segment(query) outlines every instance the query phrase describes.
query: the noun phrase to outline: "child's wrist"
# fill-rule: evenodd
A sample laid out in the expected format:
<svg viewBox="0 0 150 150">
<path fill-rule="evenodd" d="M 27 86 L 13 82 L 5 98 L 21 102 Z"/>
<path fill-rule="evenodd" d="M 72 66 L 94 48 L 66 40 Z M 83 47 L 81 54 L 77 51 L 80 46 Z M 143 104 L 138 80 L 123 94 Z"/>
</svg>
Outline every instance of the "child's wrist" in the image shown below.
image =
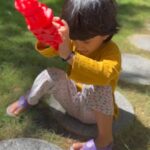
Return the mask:
<svg viewBox="0 0 150 150">
<path fill-rule="evenodd" d="M 60 58 L 64 61 L 67 61 L 71 59 L 74 55 L 74 52 L 71 51 L 68 55 L 68 56 L 64 58 Z"/>
</svg>

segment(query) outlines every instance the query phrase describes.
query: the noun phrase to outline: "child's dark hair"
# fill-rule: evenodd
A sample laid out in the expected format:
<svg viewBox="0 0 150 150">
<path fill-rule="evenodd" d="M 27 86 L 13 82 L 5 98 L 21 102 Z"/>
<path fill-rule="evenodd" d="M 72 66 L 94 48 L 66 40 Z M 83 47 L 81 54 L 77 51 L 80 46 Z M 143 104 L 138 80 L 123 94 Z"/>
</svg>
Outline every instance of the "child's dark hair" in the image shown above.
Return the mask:
<svg viewBox="0 0 150 150">
<path fill-rule="evenodd" d="M 93 36 L 102 35 L 100 36 L 107 35 L 111 35 L 105 40 L 107 41 L 111 40 L 112 36 L 119 30 L 119 26 L 116 19 L 116 15 L 117 13 L 116 8 L 116 4 L 115 0 L 65 0 L 61 16 L 62 19 L 66 20 L 67 24 L 68 23 L 70 30 L 70 38 L 74 40 L 85 40 L 95 37 Z"/>
</svg>

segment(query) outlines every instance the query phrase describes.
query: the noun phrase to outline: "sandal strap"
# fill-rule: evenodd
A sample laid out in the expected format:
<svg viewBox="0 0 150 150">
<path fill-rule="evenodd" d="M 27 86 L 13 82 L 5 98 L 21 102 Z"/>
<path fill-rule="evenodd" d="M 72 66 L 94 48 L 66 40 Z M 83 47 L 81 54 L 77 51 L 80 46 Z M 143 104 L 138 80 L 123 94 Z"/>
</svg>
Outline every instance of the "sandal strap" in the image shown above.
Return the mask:
<svg viewBox="0 0 150 150">
<path fill-rule="evenodd" d="M 95 139 L 92 139 L 88 141 L 83 145 L 84 146 L 80 149 L 83 150 L 97 150 L 94 140 Z"/>
<path fill-rule="evenodd" d="M 95 144 L 94 139 L 92 139 L 88 141 L 83 145 L 84 146 L 80 149 L 83 150 L 112 150 L 113 144 L 112 143 L 103 148 L 97 148 Z"/>
<path fill-rule="evenodd" d="M 28 108 L 26 107 L 30 104 L 27 103 L 27 99 L 23 96 L 21 96 L 18 101 L 18 103 L 19 107 L 26 108 Z"/>
</svg>

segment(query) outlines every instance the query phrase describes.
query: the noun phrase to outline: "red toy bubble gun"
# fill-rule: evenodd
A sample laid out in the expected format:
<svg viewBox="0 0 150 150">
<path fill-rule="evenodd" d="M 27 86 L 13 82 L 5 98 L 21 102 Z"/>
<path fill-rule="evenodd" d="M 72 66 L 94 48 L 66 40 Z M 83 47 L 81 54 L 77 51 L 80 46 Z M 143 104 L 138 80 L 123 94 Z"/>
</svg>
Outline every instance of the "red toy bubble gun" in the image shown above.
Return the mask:
<svg viewBox="0 0 150 150">
<path fill-rule="evenodd" d="M 52 9 L 48 8 L 46 5 L 41 3 L 36 0 L 15 0 L 15 7 L 25 18 L 25 20 L 27 24 L 28 29 L 32 32 L 39 41 L 45 44 L 47 44 L 54 48 L 56 50 L 58 50 L 59 44 L 63 41 L 58 33 L 58 29 L 52 24 L 53 17 L 54 17 Z M 61 19 L 56 22 L 60 24 L 60 27 L 64 25 Z"/>
</svg>

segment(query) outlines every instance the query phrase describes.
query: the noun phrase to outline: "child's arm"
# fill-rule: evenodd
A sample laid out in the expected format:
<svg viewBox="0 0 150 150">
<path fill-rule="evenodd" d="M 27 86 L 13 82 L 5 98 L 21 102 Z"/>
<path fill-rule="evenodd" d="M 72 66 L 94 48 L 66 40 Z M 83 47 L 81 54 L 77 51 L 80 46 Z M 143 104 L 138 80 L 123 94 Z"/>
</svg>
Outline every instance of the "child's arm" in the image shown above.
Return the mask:
<svg viewBox="0 0 150 150">
<path fill-rule="evenodd" d="M 59 45 L 58 54 L 62 59 L 66 60 L 67 59 L 68 61 L 68 57 L 69 59 L 72 53 L 71 42 L 69 36 L 69 28 L 67 22 L 65 20 L 61 20 L 64 25 L 60 27 L 58 26 L 60 26 L 57 22 L 57 18 L 54 19 L 56 19 L 54 23 L 53 21 L 53 25 L 57 28 L 58 28 L 58 32 L 62 40 L 62 41 Z"/>
<path fill-rule="evenodd" d="M 63 20 L 64 26 L 58 29 L 58 31 L 62 39 L 62 43 L 59 46 L 59 48 L 58 53 L 60 57 L 64 59 L 69 58 L 69 56 L 71 56 L 71 58 L 67 61 L 71 66 L 70 74 L 70 78 L 76 81 L 76 82 L 88 84 L 101 85 L 106 85 L 114 78 L 118 78 L 121 68 L 121 57 L 120 52 L 117 46 L 113 43 L 112 43 L 108 46 L 104 47 L 106 48 L 102 50 L 105 52 L 101 55 L 101 59 L 99 61 L 91 59 L 76 52 L 74 55 L 70 55 L 71 54 L 71 50 L 69 47 L 69 28 L 66 22 L 64 21 Z M 54 25 L 57 26 L 57 24 Z"/>
<path fill-rule="evenodd" d="M 37 41 L 35 45 L 35 49 L 42 55 L 46 57 L 52 57 L 58 55 L 56 50 L 51 47 L 49 47 L 49 46 L 42 43 L 38 41 Z"/>
<path fill-rule="evenodd" d="M 121 56 L 119 51 L 117 47 L 113 47 L 113 48 L 106 51 L 106 48 L 105 51 L 105 55 L 103 55 L 99 61 L 95 60 L 79 54 L 80 53 L 76 53 L 75 55 L 72 59 L 72 66 L 69 77 L 77 82 L 88 84 L 101 85 L 108 85 L 112 79 L 113 80 L 114 78 L 118 78 L 121 68 Z"/>
<path fill-rule="evenodd" d="M 41 54 L 46 57 L 50 57 L 58 55 L 62 58 L 64 59 L 68 57 L 72 51 L 71 48 L 71 42 L 69 36 L 69 28 L 66 22 L 63 19 L 62 21 L 64 25 L 64 26 L 59 27 L 61 26 L 58 23 L 58 22 L 60 19 L 59 17 L 55 17 L 52 23 L 53 23 L 53 24 L 58 30 L 58 32 L 61 38 L 62 38 L 62 42 L 59 44 L 59 48 L 57 52 L 54 48 L 50 47 L 47 45 L 38 41 L 35 46 L 35 49 Z"/>
<path fill-rule="evenodd" d="M 71 55 L 71 58 L 67 61 L 71 66 L 70 74 L 70 78 L 76 81 L 76 82 L 88 84 L 101 85 L 106 85 L 114 78 L 119 76 L 121 68 L 121 56 L 118 48 L 114 43 L 103 49 L 104 53 L 99 61 L 97 61 L 82 55 L 78 53 L 76 53 L 73 55 Z M 71 53 L 71 51 L 68 46 L 69 44 L 69 29 L 67 23 L 63 21 L 64 25 L 64 26 L 59 29 L 58 30 L 59 33 L 63 40 L 59 47 L 58 53 L 60 57 L 64 59 L 69 57 Z"/>
</svg>

